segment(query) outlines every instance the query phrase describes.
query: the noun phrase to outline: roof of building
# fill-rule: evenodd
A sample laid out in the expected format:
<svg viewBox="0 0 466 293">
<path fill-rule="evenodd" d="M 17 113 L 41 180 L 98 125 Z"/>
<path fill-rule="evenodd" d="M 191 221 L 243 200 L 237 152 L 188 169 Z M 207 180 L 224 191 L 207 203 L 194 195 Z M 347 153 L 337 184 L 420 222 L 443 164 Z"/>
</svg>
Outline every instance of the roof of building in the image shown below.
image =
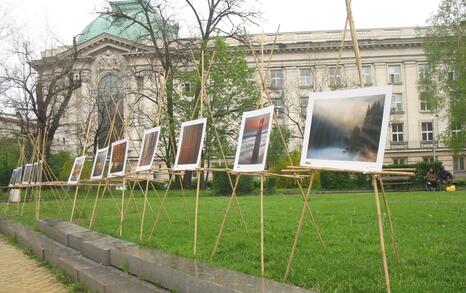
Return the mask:
<svg viewBox="0 0 466 293">
<path fill-rule="evenodd" d="M 110 10 L 107 12 L 100 13 L 100 15 L 84 28 L 78 39 L 78 43 L 83 43 L 95 38 L 101 34 L 105 33 L 125 39 L 133 41 L 137 41 L 148 36 L 148 31 L 141 25 L 130 19 L 118 18 L 114 16 L 117 14 L 127 15 L 132 18 L 140 19 L 142 23 L 146 23 L 144 14 L 137 13 L 141 11 L 141 3 L 143 3 L 147 0 L 122 0 L 118 1 L 110 1 Z M 155 9 L 151 15 L 151 22 L 153 26 L 158 26 L 156 25 L 160 18 Z M 174 35 L 177 35 L 177 27 L 174 30 Z"/>
</svg>

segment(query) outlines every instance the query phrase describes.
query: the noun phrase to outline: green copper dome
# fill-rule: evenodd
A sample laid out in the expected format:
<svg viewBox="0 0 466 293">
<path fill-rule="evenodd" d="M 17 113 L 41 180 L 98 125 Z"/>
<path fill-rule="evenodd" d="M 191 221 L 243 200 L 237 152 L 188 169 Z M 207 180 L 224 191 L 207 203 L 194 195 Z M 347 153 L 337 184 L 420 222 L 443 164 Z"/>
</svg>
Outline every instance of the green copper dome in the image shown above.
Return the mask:
<svg viewBox="0 0 466 293">
<path fill-rule="evenodd" d="M 116 19 L 112 13 L 120 13 L 128 16 L 132 18 L 136 16 L 141 23 L 145 23 L 145 17 L 141 14 L 137 15 L 141 8 L 140 0 L 125 0 L 123 1 L 114 1 L 110 2 L 111 10 L 108 14 L 102 13 L 84 29 L 78 38 L 78 43 L 83 43 L 105 33 L 132 41 L 137 41 L 148 36 L 148 32 L 142 25 L 135 23 L 129 19 Z M 160 18 L 154 10 L 151 20 L 153 27 L 157 27 L 157 22 Z M 175 25 L 173 27 L 173 37 L 176 37 L 179 28 Z"/>
</svg>

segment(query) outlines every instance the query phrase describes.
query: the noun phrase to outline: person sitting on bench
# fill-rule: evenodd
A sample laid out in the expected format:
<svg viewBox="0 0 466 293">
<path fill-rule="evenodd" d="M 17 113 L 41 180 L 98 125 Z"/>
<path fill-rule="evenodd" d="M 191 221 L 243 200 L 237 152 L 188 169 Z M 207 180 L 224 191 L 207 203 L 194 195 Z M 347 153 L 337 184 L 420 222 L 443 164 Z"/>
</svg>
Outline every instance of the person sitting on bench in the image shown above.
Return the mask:
<svg viewBox="0 0 466 293">
<path fill-rule="evenodd" d="M 453 176 L 449 171 L 445 170 L 445 167 L 441 165 L 440 170 L 437 176 L 437 179 L 440 186 L 441 187 L 444 185 L 449 186 L 453 184 Z M 441 189 L 443 189 L 442 187 Z"/>
<path fill-rule="evenodd" d="M 437 181 L 437 175 L 433 169 L 434 168 L 430 168 L 426 174 L 426 176 L 424 176 L 426 188 L 426 191 L 431 191 L 436 190 L 438 186 Z"/>
</svg>

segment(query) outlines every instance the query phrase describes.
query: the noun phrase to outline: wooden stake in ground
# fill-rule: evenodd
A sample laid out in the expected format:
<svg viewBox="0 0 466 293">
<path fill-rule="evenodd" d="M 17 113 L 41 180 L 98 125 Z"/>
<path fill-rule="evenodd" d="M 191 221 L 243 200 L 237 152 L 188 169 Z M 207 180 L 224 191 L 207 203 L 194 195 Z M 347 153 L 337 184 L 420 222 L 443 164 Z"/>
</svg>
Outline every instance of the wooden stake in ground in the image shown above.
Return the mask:
<svg viewBox="0 0 466 293">
<path fill-rule="evenodd" d="M 197 174 L 197 185 L 196 192 L 195 209 L 194 228 L 194 240 L 193 251 L 193 255 L 196 256 L 197 249 L 197 245 L 198 225 L 198 211 L 199 205 L 200 185 L 200 172 L 198 169 Z"/>
<path fill-rule="evenodd" d="M 376 180 L 377 175 L 373 175 L 372 178 L 372 184 L 373 186 L 376 205 L 377 212 L 377 216 L 379 232 L 380 246 L 382 256 L 384 272 L 385 277 L 386 289 L 387 293 L 391 293 L 390 280 L 387 258 L 386 253 L 384 239 L 382 216 L 379 198 L 377 182 L 377 178 Z"/>
<path fill-rule="evenodd" d="M 260 176 L 260 215 L 261 243 L 261 273 L 263 276 L 265 270 L 264 265 L 264 177 L 262 173 Z"/>
</svg>

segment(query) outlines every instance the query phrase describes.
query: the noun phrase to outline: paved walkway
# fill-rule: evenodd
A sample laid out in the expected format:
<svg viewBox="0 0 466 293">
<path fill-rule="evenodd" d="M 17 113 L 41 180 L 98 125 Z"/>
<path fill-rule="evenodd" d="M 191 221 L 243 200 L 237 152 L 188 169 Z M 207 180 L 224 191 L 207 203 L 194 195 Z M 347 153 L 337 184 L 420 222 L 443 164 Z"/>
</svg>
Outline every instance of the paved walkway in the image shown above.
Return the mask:
<svg viewBox="0 0 466 293">
<path fill-rule="evenodd" d="M 46 268 L 38 265 L 36 261 L 31 259 L 23 253 L 23 251 L 10 244 L 8 244 L 4 238 L 0 237 L 0 293 L 63 293 L 68 292 L 68 289 L 61 282 L 57 281 L 55 275 Z"/>
</svg>

